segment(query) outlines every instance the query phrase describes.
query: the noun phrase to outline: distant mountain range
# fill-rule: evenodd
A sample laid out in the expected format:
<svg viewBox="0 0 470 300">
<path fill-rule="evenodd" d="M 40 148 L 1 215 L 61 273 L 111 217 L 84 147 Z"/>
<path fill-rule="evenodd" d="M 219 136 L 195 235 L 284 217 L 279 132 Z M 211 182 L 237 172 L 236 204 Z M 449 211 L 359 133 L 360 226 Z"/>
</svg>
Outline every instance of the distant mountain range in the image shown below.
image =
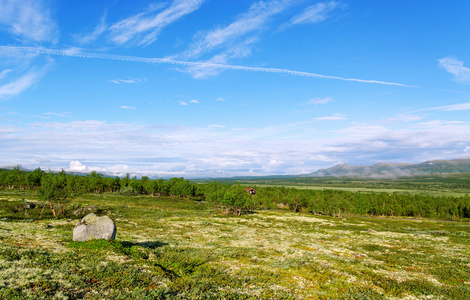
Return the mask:
<svg viewBox="0 0 470 300">
<path fill-rule="evenodd" d="M 396 164 L 390 163 L 380 163 L 369 166 L 356 166 L 345 164 L 339 164 L 330 168 L 322 169 L 306 176 L 310 177 L 323 177 L 327 176 L 338 177 L 352 177 L 375 178 L 390 178 L 416 176 L 430 174 L 461 173 L 470 172 L 470 159 L 457 159 L 453 160 L 438 160 L 428 161 L 417 164 L 410 164 L 400 163 Z"/>
</svg>

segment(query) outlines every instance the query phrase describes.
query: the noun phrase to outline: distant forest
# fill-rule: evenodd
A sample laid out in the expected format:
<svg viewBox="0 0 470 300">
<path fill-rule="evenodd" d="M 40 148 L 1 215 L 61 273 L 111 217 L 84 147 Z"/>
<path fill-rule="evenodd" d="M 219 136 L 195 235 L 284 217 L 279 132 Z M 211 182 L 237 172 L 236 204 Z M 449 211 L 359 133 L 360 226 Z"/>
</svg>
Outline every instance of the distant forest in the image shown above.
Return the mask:
<svg viewBox="0 0 470 300">
<path fill-rule="evenodd" d="M 128 174 L 124 177 L 111 177 L 95 172 L 86 175 L 68 174 L 64 171 L 57 173 L 43 171 L 39 168 L 33 171 L 24 171 L 19 166 L 9 170 L 4 169 L 0 170 L 0 188 L 10 190 L 16 189 L 25 190 L 35 190 L 39 199 L 52 210 L 54 217 L 63 214 L 73 199 L 83 194 L 90 193 L 111 193 L 130 197 L 135 196 L 148 195 L 156 197 L 181 197 L 198 201 L 203 201 L 210 207 L 225 213 L 237 215 L 263 209 L 289 209 L 295 212 L 301 211 L 338 217 L 351 216 L 383 216 L 428 218 L 470 221 L 470 198 L 469 194 L 459 197 L 415 195 L 379 192 L 353 192 L 329 189 L 319 190 L 300 189 L 281 186 L 251 186 L 213 182 L 201 183 L 194 183 L 183 178 L 159 179 L 150 179 L 145 176 L 139 179 Z M 248 187 L 257 190 L 255 195 L 249 194 Z"/>
</svg>

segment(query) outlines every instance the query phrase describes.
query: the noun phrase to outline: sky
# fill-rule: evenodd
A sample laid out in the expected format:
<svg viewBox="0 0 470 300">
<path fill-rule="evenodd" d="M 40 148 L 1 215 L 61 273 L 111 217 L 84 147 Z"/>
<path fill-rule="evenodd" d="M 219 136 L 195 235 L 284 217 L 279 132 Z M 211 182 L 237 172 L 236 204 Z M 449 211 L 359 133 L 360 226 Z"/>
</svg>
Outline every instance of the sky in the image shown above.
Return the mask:
<svg viewBox="0 0 470 300">
<path fill-rule="evenodd" d="M 418 163 L 430 160 L 470 158 L 470 3 L 466 0 L 362 0 L 322 1 L 300 0 L 171 0 L 165 1 L 95 0 L 0 0 L 0 167 L 20 166 L 25 169 L 64 170 L 71 172 L 98 172 L 103 174 L 185 178 L 306 174 L 341 163 L 368 165 L 382 162 L 397 163 Z"/>
</svg>

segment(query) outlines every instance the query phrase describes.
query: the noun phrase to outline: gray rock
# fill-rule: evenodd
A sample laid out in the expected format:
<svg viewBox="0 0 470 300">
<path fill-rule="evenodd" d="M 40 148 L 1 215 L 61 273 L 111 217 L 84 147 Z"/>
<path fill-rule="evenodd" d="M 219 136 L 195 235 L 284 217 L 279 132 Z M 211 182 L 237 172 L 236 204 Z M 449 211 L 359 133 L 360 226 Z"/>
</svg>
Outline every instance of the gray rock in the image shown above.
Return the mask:
<svg viewBox="0 0 470 300">
<path fill-rule="evenodd" d="M 114 222 L 110 217 L 106 216 L 99 217 L 92 213 L 84 217 L 76 226 L 73 231 L 73 241 L 86 241 L 90 240 L 99 239 L 114 240 L 116 233 L 116 226 Z"/>
</svg>

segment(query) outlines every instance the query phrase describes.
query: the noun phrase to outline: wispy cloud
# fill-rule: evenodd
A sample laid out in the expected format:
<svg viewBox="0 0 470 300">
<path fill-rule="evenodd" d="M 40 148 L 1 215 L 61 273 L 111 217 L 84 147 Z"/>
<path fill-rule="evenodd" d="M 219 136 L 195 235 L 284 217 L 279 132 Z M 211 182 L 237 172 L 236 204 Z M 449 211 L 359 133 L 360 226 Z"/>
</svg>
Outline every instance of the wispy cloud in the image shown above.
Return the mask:
<svg viewBox="0 0 470 300">
<path fill-rule="evenodd" d="M 131 43 L 135 43 L 138 45 L 148 45 L 154 42 L 162 29 L 184 16 L 197 10 L 205 0 L 174 0 L 168 7 L 161 11 L 157 12 L 162 8 L 162 4 L 152 4 L 147 10 L 143 12 L 125 19 L 109 27 L 111 41 L 118 45 L 122 45 Z"/>
<path fill-rule="evenodd" d="M 0 73 L 0 80 L 4 78 L 8 73 L 12 71 L 12 69 L 6 69 L 1 72 Z"/>
<path fill-rule="evenodd" d="M 28 71 L 19 77 L 12 81 L 8 83 L 2 84 L 0 86 L 0 99 L 10 96 L 14 96 L 19 94 L 31 86 L 38 82 L 40 78 L 44 74 L 45 69 L 39 70 L 35 70 L 33 69 Z"/>
<path fill-rule="evenodd" d="M 46 112 L 48 113 L 43 113 L 43 115 L 48 116 L 62 117 L 66 117 L 70 116 L 70 113 L 68 112 L 57 113 L 51 112 Z"/>
<path fill-rule="evenodd" d="M 303 105 L 314 105 L 325 104 L 330 102 L 334 100 L 330 97 L 326 97 L 324 98 L 316 98 L 312 99 L 307 102 L 302 104 Z"/>
<path fill-rule="evenodd" d="M 93 42 L 97 40 L 99 36 L 100 36 L 108 29 L 108 25 L 106 23 L 107 12 L 102 17 L 99 24 L 97 25 L 91 33 L 83 34 L 74 34 L 73 36 L 78 43 L 81 44 L 88 44 Z"/>
<path fill-rule="evenodd" d="M 195 41 L 183 55 L 187 57 L 196 57 L 211 50 L 229 45 L 232 46 L 241 42 L 238 39 L 247 35 L 258 31 L 275 15 L 281 12 L 291 5 L 293 1 L 285 0 L 277 0 L 275 1 L 262 1 L 254 3 L 247 12 L 243 13 L 236 17 L 234 22 L 224 27 L 220 27 L 210 31 L 204 32 L 199 32 L 195 37 Z"/>
<path fill-rule="evenodd" d="M 177 60 L 165 58 L 150 58 L 116 55 L 110 54 L 92 53 L 72 51 L 62 50 L 56 50 L 44 48 L 26 47 L 22 47 L 0 46 L 0 50 L 9 50 L 13 49 L 17 51 L 21 51 L 31 53 L 52 55 L 76 57 L 87 59 L 97 59 L 114 60 L 128 62 L 135 62 L 153 64 L 169 64 L 187 66 L 187 67 L 200 66 L 211 68 L 217 68 L 227 70 L 232 70 L 252 72 L 274 73 L 285 74 L 296 76 L 310 77 L 314 78 L 333 79 L 346 81 L 379 84 L 408 87 L 418 87 L 399 83 L 390 82 L 375 80 L 370 80 L 351 78 L 347 78 L 336 76 L 325 75 L 308 72 L 304 72 L 286 69 L 257 67 L 249 67 L 236 65 L 199 62 L 193 62 Z"/>
<path fill-rule="evenodd" d="M 121 109 L 126 109 L 135 110 L 136 108 L 137 107 L 125 106 L 120 106 Z"/>
<path fill-rule="evenodd" d="M 142 82 L 148 80 L 145 78 L 143 79 L 117 79 L 111 80 L 109 81 L 115 84 L 119 84 L 123 83 L 130 84 L 138 84 Z"/>
<path fill-rule="evenodd" d="M 464 66 L 464 62 L 457 59 L 453 57 L 445 57 L 438 60 L 439 64 L 438 65 L 442 68 L 449 73 L 453 75 L 453 79 L 457 82 L 461 82 L 465 83 L 470 82 L 470 70 L 469 68 Z"/>
<path fill-rule="evenodd" d="M 198 65 L 194 65 L 186 68 L 183 72 L 190 73 L 193 77 L 197 79 L 210 77 L 215 76 L 221 73 L 224 69 L 219 67 L 219 65 L 226 64 L 232 60 L 249 56 L 251 53 L 251 46 L 256 40 L 256 38 L 252 37 L 232 46 L 222 50 L 221 52 L 213 56 L 212 58 L 205 60 L 203 64 Z"/>
<path fill-rule="evenodd" d="M 424 110 L 428 110 L 447 111 L 459 111 L 470 110 L 470 102 L 466 103 L 465 103 L 450 105 L 437 107 L 433 108 L 426 109 Z"/>
<path fill-rule="evenodd" d="M 418 115 L 407 114 L 404 114 L 393 117 L 391 117 L 383 121 L 384 124 L 399 123 L 401 123 L 406 122 L 406 123 L 419 121 L 419 120 L 423 119 L 423 117 Z"/>
<path fill-rule="evenodd" d="M 315 118 L 315 120 L 324 121 L 337 121 L 344 120 L 346 119 L 345 115 L 338 113 L 336 113 L 331 116 L 328 116 Z"/>
<path fill-rule="evenodd" d="M 7 28 L 8 32 L 16 37 L 16 38 L 25 42 L 56 42 L 58 37 L 57 32 L 58 32 L 56 24 L 51 20 L 51 13 L 42 0 L 0 0 L 0 26 Z"/>
<path fill-rule="evenodd" d="M 188 102 L 186 101 L 179 101 L 180 105 L 187 106 L 191 104 L 199 104 L 201 103 L 197 100 L 193 99 Z"/>
<path fill-rule="evenodd" d="M 344 6 L 340 2 L 334 1 L 327 2 L 320 2 L 310 6 L 306 8 L 300 13 L 292 17 L 290 21 L 280 26 L 281 30 L 295 25 L 306 24 L 312 24 L 321 22 L 325 20 L 329 17 L 329 13 L 338 8 Z"/>
</svg>

